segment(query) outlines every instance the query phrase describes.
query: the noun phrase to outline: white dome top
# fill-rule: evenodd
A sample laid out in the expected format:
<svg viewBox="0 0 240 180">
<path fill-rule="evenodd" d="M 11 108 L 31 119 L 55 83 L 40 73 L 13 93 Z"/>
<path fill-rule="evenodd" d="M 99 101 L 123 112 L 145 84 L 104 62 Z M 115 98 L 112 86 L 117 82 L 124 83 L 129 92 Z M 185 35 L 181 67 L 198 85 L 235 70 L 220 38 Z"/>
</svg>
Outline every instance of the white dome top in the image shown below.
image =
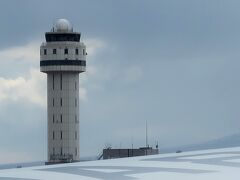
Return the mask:
<svg viewBox="0 0 240 180">
<path fill-rule="evenodd" d="M 71 24 L 68 20 L 64 19 L 58 19 L 55 24 L 55 31 L 58 32 L 72 32 L 72 28 L 73 29 Z"/>
</svg>

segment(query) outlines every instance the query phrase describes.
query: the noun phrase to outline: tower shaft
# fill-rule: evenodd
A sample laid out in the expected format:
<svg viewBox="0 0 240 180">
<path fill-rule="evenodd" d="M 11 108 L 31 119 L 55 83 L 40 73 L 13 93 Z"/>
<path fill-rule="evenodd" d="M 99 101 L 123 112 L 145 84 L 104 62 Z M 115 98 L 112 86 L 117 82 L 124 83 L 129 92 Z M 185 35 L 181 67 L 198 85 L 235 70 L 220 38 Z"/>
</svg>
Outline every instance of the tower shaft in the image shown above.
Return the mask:
<svg viewBox="0 0 240 180">
<path fill-rule="evenodd" d="M 79 160 L 79 74 L 72 72 L 53 72 L 47 74 L 47 78 L 48 90 L 47 88 L 48 103 L 47 107 L 48 111 L 48 158 L 50 161 L 53 160 L 59 161 L 59 159 L 66 161 L 72 160 L 75 161 Z"/>
</svg>

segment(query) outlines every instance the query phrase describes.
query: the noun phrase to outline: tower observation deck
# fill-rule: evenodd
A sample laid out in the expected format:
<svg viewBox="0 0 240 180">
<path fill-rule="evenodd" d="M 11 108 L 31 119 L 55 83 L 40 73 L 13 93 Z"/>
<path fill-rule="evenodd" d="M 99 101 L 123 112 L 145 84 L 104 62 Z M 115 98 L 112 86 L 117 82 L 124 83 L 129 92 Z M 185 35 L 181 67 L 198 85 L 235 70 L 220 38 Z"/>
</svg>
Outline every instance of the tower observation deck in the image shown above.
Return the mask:
<svg viewBox="0 0 240 180">
<path fill-rule="evenodd" d="M 73 31 L 73 28 L 69 21 L 65 19 L 58 19 L 51 31 L 45 33 L 46 42 L 43 42 L 40 48 L 40 71 L 47 74 L 47 108 L 48 130 L 48 160 L 47 164 L 71 162 L 79 161 L 79 73 L 85 72 L 86 66 L 86 46 L 80 41 L 81 33 Z"/>
</svg>

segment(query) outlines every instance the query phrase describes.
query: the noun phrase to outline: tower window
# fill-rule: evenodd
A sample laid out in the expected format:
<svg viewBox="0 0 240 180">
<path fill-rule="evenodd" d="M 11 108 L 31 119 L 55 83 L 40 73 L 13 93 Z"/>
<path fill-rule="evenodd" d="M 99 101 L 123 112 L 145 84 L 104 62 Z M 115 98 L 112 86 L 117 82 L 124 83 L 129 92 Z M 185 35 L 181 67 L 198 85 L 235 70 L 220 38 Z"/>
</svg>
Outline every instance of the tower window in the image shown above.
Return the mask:
<svg viewBox="0 0 240 180">
<path fill-rule="evenodd" d="M 52 82 L 53 86 L 53 91 L 54 89 L 54 73 L 52 77 L 53 77 L 53 84 Z"/>
<path fill-rule="evenodd" d="M 63 136 L 62 130 L 61 132 L 61 138 L 60 136 L 61 140 Z"/>
<path fill-rule="evenodd" d="M 53 141 L 55 138 L 55 134 L 53 130 Z"/>
<path fill-rule="evenodd" d="M 61 115 L 61 124 L 62 122 L 62 113 Z"/>
<path fill-rule="evenodd" d="M 55 49 L 53 49 L 53 54 L 57 54 L 57 50 Z"/>
<path fill-rule="evenodd" d="M 77 115 L 75 113 L 75 123 L 77 123 Z"/>
<path fill-rule="evenodd" d="M 75 49 L 75 54 L 78 55 L 79 53 L 78 49 Z"/>
<path fill-rule="evenodd" d="M 85 55 L 85 49 L 83 49 L 83 55 Z"/>
<path fill-rule="evenodd" d="M 44 55 L 47 55 L 47 49 L 44 49 Z"/>
<path fill-rule="evenodd" d="M 64 54 L 68 54 L 68 49 L 66 49 L 68 48 L 64 49 Z"/>
<path fill-rule="evenodd" d="M 77 148 L 75 148 L 75 156 L 77 156 Z"/>
<path fill-rule="evenodd" d="M 60 88 L 62 91 L 62 74 L 60 74 Z"/>
<path fill-rule="evenodd" d="M 60 104 L 62 107 L 62 97 L 60 100 Z"/>
<path fill-rule="evenodd" d="M 75 139 L 77 139 L 77 131 L 75 131 Z"/>
</svg>

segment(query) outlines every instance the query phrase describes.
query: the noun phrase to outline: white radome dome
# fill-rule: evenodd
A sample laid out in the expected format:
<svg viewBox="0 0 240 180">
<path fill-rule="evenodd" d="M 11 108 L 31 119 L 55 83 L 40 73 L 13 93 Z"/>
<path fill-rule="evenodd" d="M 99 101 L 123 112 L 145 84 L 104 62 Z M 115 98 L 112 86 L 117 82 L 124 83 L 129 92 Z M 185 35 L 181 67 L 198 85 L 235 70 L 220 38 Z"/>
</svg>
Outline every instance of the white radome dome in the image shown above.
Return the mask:
<svg viewBox="0 0 240 180">
<path fill-rule="evenodd" d="M 68 32 L 72 31 L 72 26 L 70 22 L 66 19 L 58 19 L 55 24 L 55 30 L 58 32 Z"/>
</svg>

